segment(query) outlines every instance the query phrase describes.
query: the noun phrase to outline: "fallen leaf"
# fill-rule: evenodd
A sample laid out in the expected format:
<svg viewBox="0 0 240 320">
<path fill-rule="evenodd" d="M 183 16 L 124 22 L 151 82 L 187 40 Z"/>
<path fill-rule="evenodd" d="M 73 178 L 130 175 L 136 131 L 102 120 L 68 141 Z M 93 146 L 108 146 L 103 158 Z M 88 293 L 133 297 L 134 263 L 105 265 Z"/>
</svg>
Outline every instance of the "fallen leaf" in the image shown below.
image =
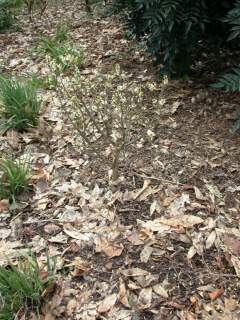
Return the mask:
<svg viewBox="0 0 240 320">
<path fill-rule="evenodd" d="M 124 276 L 129 277 L 144 276 L 149 275 L 149 272 L 145 270 L 138 268 L 131 268 L 133 269 L 123 270 L 121 272 Z"/>
<path fill-rule="evenodd" d="M 177 227 L 181 226 L 185 228 L 191 228 L 196 225 L 199 224 L 203 223 L 204 220 L 202 218 L 192 215 L 180 215 L 182 216 L 178 216 L 172 217 L 168 219 L 163 219 L 165 218 L 160 219 L 160 222 L 163 224 L 173 227 Z"/>
<path fill-rule="evenodd" d="M 240 276 L 240 262 L 239 258 L 238 258 L 235 256 L 231 256 L 231 261 L 235 270 L 236 273 L 239 278 Z"/>
<path fill-rule="evenodd" d="M 59 233 L 55 236 L 53 236 L 49 239 L 48 240 L 49 242 L 56 243 L 64 244 L 67 243 L 67 239 L 68 240 L 66 236 L 67 235 L 65 235 L 61 232 Z"/>
<path fill-rule="evenodd" d="M 154 292 L 162 297 L 167 299 L 169 297 L 167 292 L 166 289 L 165 289 L 159 284 L 153 286 L 153 290 Z"/>
<path fill-rule="evenodd" d="M 121 255 L 124 248 L 122 244 L 110 244 L 106 238 L 102 237 L 95 240 L 96 246 L 96 252 L 103 252 L 110 258 L 116 257 Z"/>
<path fill-rule="evenodd" d="M 79 230 L 73 228 L 69 229 L 68 230 L 65 226 L 63 230 L 63 231 L 69 236 L 74 239 L 80 240 L 82 241 L 91 242 L 93 237 L 92 233 L 88 232 L 90 233 L 83 232 L 85 233 L 79 231 Z"/>
<path fill-rule="evenodd" d="M 117 294 L 114 294 L 107 296 L 103 301 L 102 300 L 98 306 L 98 311 L 101 315 L 101 313 L 105 313 L 112 309 L 114 306 L 117 300 L 118 296 Z"/>
<path fill-rule="evenodd" d="M 71 262 L 71 266 L 74 266 L 74 271 L 72 272 L 72 276 L 74 277 L 78 277 L 84 275 L 82 274 L 90 270 L 90 264 L 82 259 L 81 257 L 76 257 L 72 263 Z"/>
<path fill-rule="evenodd" d="M 224 244 L 229 248 L 227 249 L 230 249 L 233 254 L 240 255 L 240 239 L 230 234 L 224 234 L 222 239 L 223 239 Z"/>
<path fill-rule="evenodd" d="M 197 252 L 196 248 L 193 246 L 191 246 L 188 252 L 187 257 L 189 260 L 193 258 Z"/>
<path fill-rule="evenodd" d="M 8 211 L 10 204 L 8 199 L 2 199 L 4 200 L 0 200 L 0 213 L 3 212 L 4 212 Z"/>
<path fill-rule="evenodd" d="M 206 240 L 206 249 L 210 249 L 213 245 L 216 239 L 216 232 L 213 230 L 209 235 L 207 239 Z"/>
<path fill-rule="evenodd" d="M 130 306 L 128 299 L 128 294 L 127 290 L 125 286 L 125 284 L 122 278 L 120 278 L 119 281 L 119 300 L 125 307 L 129 308 Z"/>
<path fill-rule="evenodd" d="M 106 255 L 110 258 L 117 257 L 115 256 L 120 256 L 122 254 L 123 248 L 124 248 L 122 244 L 117 244 L 113 245 L 109 245 L 104 248 L 104 250 L 103 250 Z"/>
<path fill-rule="evenodd" d="M 11 233 L 11 229 L 5 228 L 1 228 L 0 231 L 0 239 L 4 239 L 3 240 L 8 238 L 9 237 Z"/>
<path fill-rule="evenodd" d="M 198 200 L 206 200 L 206 196 L 205 198 L 202 193 L 199 189 L 199 187 L 198 189 L 195 185 L 194 187 L 195 195 Z"/>
<path fill-rule="evenodd" d="M 44 231 L 49 234 L 54 234 L 58 233 L 61 229 L 59 226 L 52 223 L 48 224 L 44 226 Z"/>
<path fill-rule="evenodd" d="M 143 248 L 143 249 L 140 254 L 140 258 L 141 262 L 145 262 L 144 263 L 148 262 L 149 259 L 153 251 L 153 248 L 147 245 Z"/>
<path fill-rule="evenodd" d="M 0 266 L 5 264 L 12 260 L 13 259 L 15 259 L 19 257 L 28 253 L 29 249 L 23 248 L 24 244 L 19 241 L 12 241 L 6 242 L 5 240 L 1 240 L 3 241 L 0 241 Z"/>
<path fill-rule="evenodd" d="M 68 316 L 72 316 L 74 311 L 76 308 L 78 303 L 77 303 L 76 299 L 71 299 L 67 304 L 67 314 Z"/>
<path fill-rule="evenodd" d="M 173 216 L 181 214 L 185 211 L 185 205 L 190 203 L 190 199 L 189 194 L 183 193 L 180 197 L 174 200 L 170 205 L 168 209 L 169 214 Z"/>
<path fill-rule="evenodd" d="M 199 224 L 203 223 L 204 220 L 202 218 L 192 215 L 179 215 L 169 218 L 158 218 L 154 220 L 143 223 L 140 221 L 138 221 L 144 228 L 149 229 L 155 232 L 157 231 L 159 232 L 163 232 L 169 230 L 169 227 L 177 228 L 182 227 L 187 228 L 191 228 L 196 225 Z"/>
<path fill-rule="evenodd" d="M 218 289 L 212 292 L 209 292 L 208 294 L 211 300 L 215 300 L 221 296 L 224 292 L 224 288 L 219 288 L 221 289 Z"/>
<path fill-rule="evenodd" d="M 145 288 L 140 291 L 138 299 L 138 305 L 139 309 L 145 309 L 150 308 L 152 300 L 152 289 L 151 287 L 149 288 Z"/>
</svg>

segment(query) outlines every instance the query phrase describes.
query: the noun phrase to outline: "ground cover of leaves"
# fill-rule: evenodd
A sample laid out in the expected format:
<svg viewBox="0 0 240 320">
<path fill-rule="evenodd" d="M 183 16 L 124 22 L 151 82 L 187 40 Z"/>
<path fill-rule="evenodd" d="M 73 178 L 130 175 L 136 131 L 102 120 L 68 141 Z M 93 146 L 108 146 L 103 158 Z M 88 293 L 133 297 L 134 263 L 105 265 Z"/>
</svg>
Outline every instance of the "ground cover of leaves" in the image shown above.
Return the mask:
<svg viewBox="0 0 240 320">
<path fill-rule="evenodd" d="M 31 155 L 34 172 L 32 179 L 34 190 L 19 197 L 14 211 L 5 200 L 0 202 L 0 265 L 5 264 L 30 248 L 35 252 L 40 262 L 46 261 L 46 246 L 50 256 L 56 259 L 58 277 L 55 291 L 42 308 L 42 319 L 77 319 L 90 320 L 99 319 L 130 320 L 155 319 L 187 320 L 200 319 L 240 319 L 239 297 L 240 251 L 239 215 L 240 209 L 239 147 L 240 137 L 238 132 L 233 134 L 230 129 L 234 120 L 239 96 L 219 92 L 209 88 L 208 84 L 190 81 L 172 81 L 158 90 L 164 104 L 161 112 L 149 109 L 149 127 L 137 128 L 133 133 L 137 141 L 128 148 L 125 159 L 121 162 L 119 182 L 114 185 L 109 184 L 108 166 L 95 157 L 81 153 L 76 144 L 77 137 L 59 103 L 54 90 L 41 91 L 43 103 L 39 127 L 22 134 L 9 130 L 0 137 L 1 154 Z M 155 79 L 154 69 L 142 51 L 124 38 L 121 23 L 115 18 L 88 17 L 79 4 L 72 1 L 64 7 L 50 7 L 42 18 L 36 16 L 30 24 L 26 17 L 19 18 L 22 30 L 0 35 L 0 51 L 1 71 L 10 75 L 45 74 L 49 72 L 44 59 L 33 58 L 31 51 L 39 34 L 51 35 L 59 23 L 67 22 L 71 27 L 71 37 L 84 48 L 86 58 L 81 73 L 88 77 L 100 61 L 108 71 L 117 62 L 129 75 L 129 81 L 138 81 L 142 84 Z"/>
</svg>

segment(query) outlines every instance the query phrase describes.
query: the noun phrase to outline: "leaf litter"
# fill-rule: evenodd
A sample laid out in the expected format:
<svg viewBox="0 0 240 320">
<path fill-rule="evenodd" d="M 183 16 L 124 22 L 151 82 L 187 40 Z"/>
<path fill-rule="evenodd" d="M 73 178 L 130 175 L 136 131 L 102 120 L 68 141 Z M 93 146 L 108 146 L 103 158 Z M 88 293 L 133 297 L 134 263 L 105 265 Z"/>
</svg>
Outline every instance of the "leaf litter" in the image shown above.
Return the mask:
<svg viewBox="0 0 240 320">
<path fill-rule="evenodd" d="M 31 180 L 34 194 L 25 201 L 19 200 L 14 212 L 6 199 L 0 200 L 0 265 L 5 265 L 23 255 L 31 248 L 42 261 L 46 260 L 45 249 L 56 259 L 58 274 L 57 287 L 50 300 L 45 302 L 42 308 L 43 319 L 82 319 L 86 320 L 109 319 L 117 320 L 166 319 L 174 320 L 205 319 L 238 319 L 240 310 L 238 297 L 240 269 L 240 237 L 238 215 L 240 208 L 239 188 L 240 182 L 236 174 L 239 170 L 239 139 L 230 135 L 220 116 L 216 118 L 202 102 L 197 111 L 194 103 L 198 88 L 175 81 L 159 91 L 162 96 L 161 112 L 149 106 L 147 121 L 142 119 L 147 132 L 135 127 L 133 134 L 137 142 L 129 147 L 120 173 L 123 178 L 115 185 L 109 184 L 106 165 L 96 158 L 79 151 L 76 143 L 77 137 L 64 113 L 54 90 L 43 92 L 43 108 L 40 127 L 20 135 L 11 130 L 2 138 L 0 148 L 2 153 L 30 154 L 34 170 Z M 44 34 L 52 33 L 62 20 L 70 21 L 71 37 L 80 43 L 86 52 L 86 62 L 80 74 L 90 77 L 100 61 L 108 71 L 115 62 L 128 72 L 130 81 L 144 83 L 149 80 L 154 82 L 154 74 L 142 51 L 129 52 L 127 45 L 133 45 L 124 39 L 121 24 L 114 18 L 98 18 L 85 16 L 83 9 L 73 2 L 66 4 L 67 9 L 50 7 L 45 17 L 32 23 L 23 22 L 23 31 L 4 35 L 6 45 L 1 53 L 5 69 L 13 75 L 27 75 L 36 69 L 40 76 L 48 72 L 44 60 L 34 60 L 29 53 L 40 32 Z M 204 112 L 209 116 L 199 123 Z M 222 105 L 220 96 L 215 98 Z M 187 127 L 186 117 L 191 118 Z"/>
</svg>

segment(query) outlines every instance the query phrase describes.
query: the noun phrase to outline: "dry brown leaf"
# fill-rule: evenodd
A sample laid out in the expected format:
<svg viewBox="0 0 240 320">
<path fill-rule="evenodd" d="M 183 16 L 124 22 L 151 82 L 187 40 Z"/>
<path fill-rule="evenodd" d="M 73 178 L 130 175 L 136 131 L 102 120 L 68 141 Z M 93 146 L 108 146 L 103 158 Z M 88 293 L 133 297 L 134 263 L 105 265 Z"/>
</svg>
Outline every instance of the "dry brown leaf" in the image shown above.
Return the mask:
<svg viewBox="0 0 240 320">
<path fill-rule="evenodd" d="M 122 278 L 120 278 L 119 281 L 119 300 L 125 307 L 129 308 L 130 306 L 128 299 L 128 293 L 124 282 Z"/>
<path fill-rule="evenodd" d="M 7 141 L 10 146 L 15 150 L 18 150 L 19 146 L 19 133 L 15 130 L 10 129 L 10 130 L 7 131 Z"/>
<path fill-rule="evenodd" d="M 103 252 L 110 258 L 116 257 L 121 255 L 124 248 L 122 244 L 110 244 L 106 238 L 104 237 L 100 237 L 102 238 L 99 238 L 95 241 L 96 245 L 96 252 Z"/>
<path fill-rule="evenodd" d="M 101 315 L 101 313 L 105 313 L 111 310 L 114 306 L 117 300 L 118 296 L 117 294 L 112 294 L 108 296 L 102 301 L 100 303 L 98 306 L 98 311 Z"/>
<path fill-rule="evenodd" d="M 207 239 L 206 240 L 206 249 L 210 249 L 213 245 L 216 239 L 216 232 L 213 230 L 209 235 Z"/>
<path fill-rule="evenodd" d="M 190 199 L 189 194 L 185 193 L 183 193 L 180 197 L 176 198 L 170 205 L 168 209 L 168 211 L 171 216 L 175 216 L 181 214 L 183 214 L 186 210 L 185 205 L 190 203 Z"/>
<path fill-rule="evenodd" d="M 24 245 L 20 242 L 22 241 L 11 241 L 5 242 L 7 241 L 4 240 L 0 241 L 0 266 L 5 264 L 12 260 L 13 259 L 15 259 L 21 256 L 22 255 L 26 255 L 24 254 L 29 253 L 29 249 L 23 248 Z"/>
<path fill-rule="evenodd" d="M 68 302 L 67 307 L 67 314 L 68 316 L 72 316 L 74 311 L 75 311 L 75 310 L 77 306 L 77 301 L 76 299 L 72 299 Z"/>
<path fill-rule="evenodd" d="M 44 226 L 44 231 L 49 234 L 54 234 L 58 233 L 61 229 L 59 226 L 52 223 L 48 224 Z"/>
<path fill-rule="evenodd" d="M 75 229 L 72 227 L 71 226 L 71 230 L 69 226 L 68 229 L 65 227 L 64 227 L 63 231 L 69 236 L 74 239 L 88 242 L 90 243 L 92 241 L 92 237 L 93 237 L 92 233 L 89 232 L 89 233 L 84 232 L 84 233 L 79 230 Z"/>
<path fill-rule="evenodd" d="M 198 189 L 195 185 L 194 187 L 195 195 L 198 200 L 206 200 L 206 197 L 204 197 L 200 190 L 199 191 L 199 187 Z"/>
<path fill-rule="evenodd" d="M 8 238 L 9 237 L 11 233 L 11 229 L 5 228 L 1 228 L 0 231 L 0 239 L 4 239 L 3 240 Z"/>
<path fill-rule="evenodd" d="M 2 199 L 4 200 L 0 200 L 0 213 L 3 212 L 4 212 L 8 211 L 10 204 L 8 199 Z"/>
<path fill-rule="evenodd" d="M 239 258 L 235 256 L 231 256 L 231 261 L 235 270 L 236 273 L 239 278 L 240 276 L 240 260 Z"/>
<path fill-rule="evenodd" d="M 221 296 L 224 292 L 224 288 L 219 288 L 221 289 L 218 289 L 212 292 L 209 292 L 208 294 L 211 300 L 215 300 Z"/>
<path fill-rule="evenodd" d="M 133 230 L 131 234 L 127 237 L 127 240 L 132 243 L 132 244 L 136 246 L 143 245 L 144 243 L 144 241 L 140 239 L 140 237 L 139 233 L 135 230 Z"/>
<path fill-rule="evenodd" d="M 141 262 L 145 262 L 144 263 L 148 262 L 149 259 L 153 251 L 153 248 L 147 245 L 143 248 L 143 249 L 140 254 L 140 258 Z"/>
<path fill-rule="evenodd" d="M 53 314 L 52 316 L 52 313 L 48 313 L 44 316 L 44 320 L 56 320 L 56 318 Z"/>
<path fill-rule="evenodd" d="M 67 236 L 62 233 L 64 232 L 61 232 L 57 234 L 58 235 L 53 236 L 49 239 L 48 240 L 49 242 L 56 243 L 64 244 L 67 243 L 68 238 L 67 237 Z"/>
<path fill-rule="evenodd" d="M 146 309 L 150 308 L 152 300 L 152 289 L 151 287 L 149 288 L 145 288 L 140 291 L 138 301 L 138 305 L 139 309 Z"/>
<path fill-rule="evenodd" d="M 133 277 L 144 276 L 149 275 L 149 272 L 145 270 L 138 268 L 131 268 L 133 269 L 123 270 L 121 272 L 122 274 L 127 277 Z"/>
<path fill-rule="evenodd" d="M 114 245 L 109 245 L 104 248 L 103 250 L 106 255 L 110 258 L 116 257 L 121 255 L 124 248 L 122 244 L 112 244 Z"/>
<path fill-rule="evenodd" d="M 191 246 L 188 252 L 187 257 L 189 260 L 193 258 L 197 252 L 196 248 L 193 246 Z"/>
<path fill-rule="evenodd" d="M 172 217 L 168 219 L 164 218 L 159 219 L 159 222 L 165 225 L 167 225 L 171 227 L 178 228 L 178 227 L 191 228 L 196 225 L 199 224 L 203 223 L 204 220 L 202 218 L 192 215 L 182 215 L 178 216 Z"/>
<path fill-rule="evenodd" d="M 80 257 L 76 257 L 71 265 L 74 266 L 74 271 L 72 273 L 73 277 L 77 277 L 82 275 L 84 273 L 90 270 L 90 264 L 86 261 L 85 261 L 81 258 Z"/>
<path fill-rule="evenodd" d="M 153 286 L 153 290 L 154 292 L 162 297 L 167 299 L 169 297 L 167 292 L 166 289 L 165 289 L 159 284 Z"/>
<path fill-rule="evenodd" d="M 232 253 L 236 255 L 240 255 L 240 239 L 238 238 L 233 235 L 229 234 L 224 234 L 223 238 L 222 238 L 224 243 Z"/>
</svg>

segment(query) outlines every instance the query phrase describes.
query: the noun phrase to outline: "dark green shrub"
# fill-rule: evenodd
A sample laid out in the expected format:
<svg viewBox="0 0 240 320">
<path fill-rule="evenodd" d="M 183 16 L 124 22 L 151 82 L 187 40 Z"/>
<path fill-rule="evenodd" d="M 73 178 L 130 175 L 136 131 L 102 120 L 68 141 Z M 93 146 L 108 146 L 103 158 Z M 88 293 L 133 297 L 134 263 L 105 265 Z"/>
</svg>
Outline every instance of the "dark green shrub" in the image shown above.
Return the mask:
<svg viewBox="0 0 240 320">
<path fill-rule="evenodd" d="M 14 22 L 15 10 L 21 6 L 22 1 L 20 0 L 0 0 L 0 32 L 4 31 L 10 27 L 13 23 Z"/>
<path fill-rule="evenodd" d="M 156 58 L 158 63 L 164 65 L 162 73 L 180 76 L 188 72 L 191 64 L 194 58 L 194 54 L 198 53 L 200 47 L 206 46 L 215 46 L 226 42 L 228 36 L 229 26 L 223 20 L 229 11 L 233 9 L 235 1 L 210 0 L 201 0 L 197 1 L 193 0 L 115 0 L 113 4 L 114 11 L 123 12 L 127 18 L 127 22 L 128 26 L 139 39 L 145 38 L 149 50 Z M 232 12 L 235 17 L 236 13 Z"/>
<path fill-rule="evenodd" d="M 236 40 L 240 41 L 240 0 L 237 0 L 232 10 L 229 11 L 226 17 L 223 21 L 226 23 L 230 25 L 231 29 L 230 30 L 230 34 L 228 38 L 229 41 Z M 232 92 L 239 92 L 240 94 L 240 66 L 234 68 L 231 73 L 228 73 L 219 78 L 219 82 L 213 85 L 213 87 L 223 89 L 225 89 Z M 240 129 L 240 116 L 239 118 L 236 122 L 234 128 L 234 130 Z"/>
</svg>

